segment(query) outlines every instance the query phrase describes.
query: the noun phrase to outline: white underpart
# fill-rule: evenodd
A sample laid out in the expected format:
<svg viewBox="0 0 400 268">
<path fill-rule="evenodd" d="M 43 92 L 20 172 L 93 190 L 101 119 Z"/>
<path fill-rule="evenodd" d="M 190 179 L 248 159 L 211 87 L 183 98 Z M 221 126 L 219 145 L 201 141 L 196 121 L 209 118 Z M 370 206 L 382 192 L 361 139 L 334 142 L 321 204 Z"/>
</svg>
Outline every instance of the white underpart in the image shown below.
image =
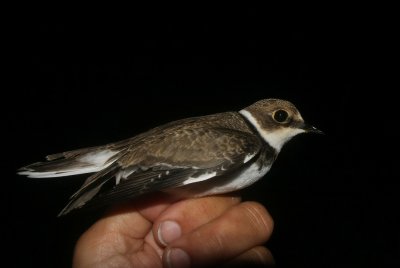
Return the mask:
<svg viewBox="0 0 400 268">
<path fill-rule="evenodd" d="M 283 128 L 272 131 L 268 131 L 262 128 L 258 122 L 253 116 L 251 113 L 244 109 L 239 112 L 243 115 L 243 116 L 247 118 L 251 124 L 255 127 L 264 140 L 270 145 L 279 153 L 283 145 L 293 137 L 300 133 L 306 132 L 302 129 L 294 128 L 286 127 L 288 128 Z"/>
<path fill-rule="evenodd" d="M 59 177 L 76 175 L 81 174 L 97 172 L 107 167 L 113 163 L 113 161 L 107 162 L 111 157 L 118 153 L 118 151 L 105 150 L 100 152 L 94 153 L 90 153 L 76 160 L 83 163 L 89 164 L 89 166 L 83 167 L 70 166 L 70 167 L 66 166 L 65 168 L 61 168 L 58 170 L 46 172 L 26 171 L 22 171 L 17 174 L 29 176 L 28 177 L 32 178 L 44 178 Z"/>
<path fill-rule="evenodd" d="M 270 169 L 272 165 L 263 166 L 261 169 L 256 162 L 255 162 L 246 169 L 241 172 L 235 177 L 225 184 L 217 187 L 213 187 L 208 191 L 200 194 L 200 196 L 219 194 L 235 191 L 249 186 L 257 181 L 263 177 Z"/>
<path fill-rule="evenodd" d="M 190 177 L 182 183 L 185 185 L 189 184 L 206 180 L 215 176 L 217 172 L 208 172 L 196 177 Z"/>
<path fill-rule="evenodd" d="M 284 144 L 288 141 L 293 137 L 300 133 L 306 132 L 305 131 L 301 129 L 289 128 L 284 128 L 282 129 L 276 130 L 269 133 L 264 133 L 263 135 L 265 140 L 273 147 L 279 152 Z"/>
</svg>

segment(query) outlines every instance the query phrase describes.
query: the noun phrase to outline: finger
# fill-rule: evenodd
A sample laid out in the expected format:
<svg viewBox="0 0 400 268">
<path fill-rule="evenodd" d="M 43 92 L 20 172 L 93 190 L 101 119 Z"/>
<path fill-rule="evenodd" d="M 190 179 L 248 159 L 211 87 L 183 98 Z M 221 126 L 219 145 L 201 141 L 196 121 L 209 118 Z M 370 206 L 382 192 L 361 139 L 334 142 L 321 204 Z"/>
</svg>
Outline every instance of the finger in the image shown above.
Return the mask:
<svg viewBox="0 0 400 268">
<path fill-rule="evenodd" d="M 109 259 L 113 259 L 115 255 L 124 255 L 139 250 L 152 227 L 152 219 L 155 218 L 171 204 L 176 200 L 172 197 L 158 192 L 157 194 L 149 195 L 133 202 L 129 202 L 113 207 L 81 236 L 76 245 L 73 263 L 77 268 L 85 264 L 94 264 Z M 162 250 L 150 236 L 146 243 L 151 244 L 158 254 L 156 258 L 162 254 Z"/>
<path fill-rule="evenodd" d="M 171 243 L 166 249 L 163 256 L 163 260 L 165 267 L 188 267 L 188 265 L 203 267 L 220 264 L 236 257 L 254 247 L 265 243 L 271 235 L 273 228 L 273 221 L 270 215 L 261 204 L 253 202 L 245 202 L 231 208 L 221 216 L 185 235 Z"/>
<path fill-rule="evenodd" d="M 275 265 L 275 261 L 272 254 L 269 249 L 266 248 L 262 246 L 257 246 L 245 252 L 231 260 L 223 267 L 272 267 Z"/>
<path fill-rule="evenodd" d="M 179 200 L 177 197 L 161 192 L 156 192 L 158 193 L 149 194 L 137 199 L 125 203 L 119 204 L 113 207 L 106 213 L 105 217 L 112 217 L 115 215 L 121 215 L 125 214 L 128 215 L 134 212 L 140 213 L 142 217 L 151 222 L 152 222 L 168 207 Z"/>
<path fill-rule="evenodd" d="M 190 232 L 201 225 L 205 224 L 218 217 L 231 207 L 238 204 L 240 201 L 240 197 L 232 195 L 222 195 L 220 196 L 214 196 L 191 199 L 183 200 L 174 204 L 164 211 L 161 214 L 154 224 L 153 233 L 160 245 L 166 246 L 174 240 L 179 238 L 182 235 Z"/>
<path fill-rule="evenodd" d="M 111 260 L 118 263 L 125 259 L 120 257 L 140 249 L 143 244 L 143 240 L 147 233 L 151 230 L 152 224 L 147 220 L 141 216 L 138 212 L 133 211 L 129 213 L 113 214 L 99 220 L 88 229 L 79 239 L 75 247 L 73 262 L 73 267 L 98 267 L 102 262 L 104 266 L 106 266 L 105 262 Z M 129 236 L 129 240 L 125 238 Z"/>
</svg>

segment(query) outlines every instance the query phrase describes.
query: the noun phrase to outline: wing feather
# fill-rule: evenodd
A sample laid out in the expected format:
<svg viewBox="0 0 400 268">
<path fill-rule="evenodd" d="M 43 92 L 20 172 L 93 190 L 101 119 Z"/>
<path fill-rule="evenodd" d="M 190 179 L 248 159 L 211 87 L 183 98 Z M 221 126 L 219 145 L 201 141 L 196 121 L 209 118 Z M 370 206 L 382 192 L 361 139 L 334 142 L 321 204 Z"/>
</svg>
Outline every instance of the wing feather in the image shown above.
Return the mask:
<svg viewBox="0 0 400 268">
<path fill-rule="evenodd" d="M 70 202 L 60 215 L 64 215 L 76 208 L 108 205 L 112 203 L 124 201 L 140 196 L 147 193 L 175 188 L 225 175 L 243 165 L 259 153 L 262 147 L 262 143 L 259 137 L 250 133 L 232 130 L 214 128 L 212 129 L 193 129 L 185 130 L 185 133 L 163 133 L 164 138 L 156 137 L 149 138 L 144 142 L 128 149 L 112 165 L 88 178 L 80 190 L 72 196 Z M 196 139 L 189 140 L 192 135 L 196 135 Z M 109 181 L 114 183 L 110 186 Z"/>
</svg>

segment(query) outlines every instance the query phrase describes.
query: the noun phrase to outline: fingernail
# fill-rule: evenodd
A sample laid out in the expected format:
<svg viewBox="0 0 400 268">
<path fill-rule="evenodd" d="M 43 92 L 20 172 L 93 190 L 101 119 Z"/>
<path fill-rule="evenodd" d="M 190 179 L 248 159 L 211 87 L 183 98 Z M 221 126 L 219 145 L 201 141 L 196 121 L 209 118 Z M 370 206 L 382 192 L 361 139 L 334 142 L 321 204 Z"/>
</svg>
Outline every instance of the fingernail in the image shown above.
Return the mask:
<svg viewBox="0 0 400 268">
<path fill-rule="evenodd" d="M 190 267 L 190 258 L 188 254 L 184 251 L 182 249 L 176 248 L 172 248 L 174 249 L 169 249 L 165 254 L 167 267 L 172 268 L 186 268 Z"/>
<path fill-rule="evenodd" d="M 174 221 L 164 221 L 159 225 L 157 233 L 158 237 L 158 239 L 163 246 L 166 246 L 173 241 L 177 239 L 181 236 L 181 228 L 179 224 Z"/>
</svg>

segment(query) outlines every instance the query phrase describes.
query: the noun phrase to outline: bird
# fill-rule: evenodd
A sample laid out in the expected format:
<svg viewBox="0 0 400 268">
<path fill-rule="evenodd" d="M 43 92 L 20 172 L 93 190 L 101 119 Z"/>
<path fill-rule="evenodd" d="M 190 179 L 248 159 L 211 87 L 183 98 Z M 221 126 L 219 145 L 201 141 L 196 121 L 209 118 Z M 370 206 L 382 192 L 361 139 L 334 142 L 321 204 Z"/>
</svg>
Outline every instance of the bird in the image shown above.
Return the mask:
<svg viewBox="0 0 400 268">
<path fill-rule="evenodd" d="M 57 216 L 63 216 L 84 207 L 104 206 L 133 199 L 149 193 L 162 192 L 185 198 L 192 198 L 234 192 L 249 186 L 256 182 L 268 172 L 285 143 L 300 133 L 323 133 L 315 127 L 306 124 L 297 108 L 290 101 L 270 98 L 260 100 L 241 110 L 188 118 L 170 122 L 124 140 L 99 146 L 85 148 L 53 154 L 46 157 L 47 161 L 34 163 L 18 169 L 18 174 L 34 178 L 51 178 L 93 173 L 71 197 L 68 203 Z"/>
</svg>

